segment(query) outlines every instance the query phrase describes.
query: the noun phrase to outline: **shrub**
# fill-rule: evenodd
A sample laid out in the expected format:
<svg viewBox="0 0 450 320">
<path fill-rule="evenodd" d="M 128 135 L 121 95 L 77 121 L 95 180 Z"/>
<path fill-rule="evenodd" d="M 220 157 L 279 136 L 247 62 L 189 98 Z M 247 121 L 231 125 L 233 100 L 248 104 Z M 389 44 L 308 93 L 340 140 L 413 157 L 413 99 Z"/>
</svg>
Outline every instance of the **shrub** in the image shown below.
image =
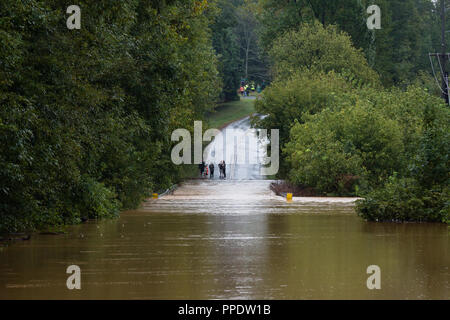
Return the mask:
<svg viewBox="0 0 450 320">
<path fill-rule="evenodd" d="M 254 125 L 261 128 L 274 129 L 280 129 L 280 146 L 288 141 L 290 129 L 295 122 L 304 123 L 304 116 L 318 113 L 326 108 L 333 108 L 353 104 L 356 100 L 353 88 L 345 79 L 333 72 L 326 74 L 306 71 L 294 73 L 289 79 L 281 79 L 274 82 L 264 92 L 261 99 L 256 101 L 255 108 L 259 114 L 264 114 L 266 117 L 253 119 Z"/>
<path fill-rule="evenodd" d="M 86 176 L 81 179 L 80 188 L 80 200 L 78 208 L 82 216 L 90 219 L 107 218 L 118 216 L 120 205 L 114 192 L 103 184 L 96 181 L 88 176 Z"/>
<path fill-rule="evenodd" d="M 367 189 L 367 184 L 376 185 L 386 178 L 402 165 L 402 131 L 397 122 L 385 117 L 381 111 L 373 108 L 361 102 L 353 107 L 348 107 L 341 110 L 325 110 L 321 113 L 311 117 L 303 124 L 298 123 L 291 129 L 291 139 L 283 151 L 286 155 L 291 168 L 289 179 L 296 184 L 309 186 L 324 193 L 331 193 L 346 194 L 355 192 L 357 184 L 359 189 Z"/>
<path fill-rule="evenodd" d="M 448 195 L 450 191 L 448 187 L 441 189 L 437 188 L 433 189 L 425 189 L 417 183 L 415 179 L 392 176 L 385 185 L 365 195 L 365 200 L 358 200 L 356 209 L 359 215 L 364 218 L 371 221 L 393 221 L 402 222 L 407 221 L 430 222 L 440 222 L 449 223 L 450 219 L 449 210 L 450 204 Z"/>
<path fill-rule="evenodd" d="M 387 183 L 365 195 L 365 199 L 360 201 L 357 205 L 358 214 L 368 220 L 421 221 L 439 222 L 450 223 L 450 203 L 449 198 L 450 190 L 449 159 L 450 147 L 448 142 L 450 138 L 449 121 L 449 112 L 446 107 L 442 108 L 438 106 L 427 106 L 423 113 L 423 123 L 424 131 L 418 140 L 415 152 L 409 159 L 406 172 L 402 178 L 396 175 L 390 177 Z"/>
</svg>

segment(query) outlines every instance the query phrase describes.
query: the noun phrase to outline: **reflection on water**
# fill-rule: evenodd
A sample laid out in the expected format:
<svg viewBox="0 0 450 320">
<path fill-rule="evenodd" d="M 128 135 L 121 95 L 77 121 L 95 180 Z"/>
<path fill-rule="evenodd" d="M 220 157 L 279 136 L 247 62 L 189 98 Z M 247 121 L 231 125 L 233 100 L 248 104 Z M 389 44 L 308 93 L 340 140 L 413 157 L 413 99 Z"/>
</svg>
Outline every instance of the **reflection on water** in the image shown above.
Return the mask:
<svg viewBox="0 0 450 320">
<path fill-rule="evenodd" d="M 123 299 L 215 299 L 219 298 L 256 299 L 326 299 L 330 298 L 411 299 L 449 298 L 449 232 L 447 226 L 435 224 L 386 224 L 365 222 L 356 216 L 352 207 L 347 205 L 287 203 L 269 193 L 268 181 L 199 181 L 187 183 L 170 196 L 146 202 L 142 209 L 124 213 L 120 219 L 71 227 L 68 234 L 59 236 L 37 235 L 30 240 L 15 244 L 0 251 L 0 299 L 30 298 L 75 299 L 80 298 Z M 82 273 L 81 290 L 67 290 L 66 285 L 66 267 L 73 264 L 79 265 Z M 366 286 L 366 267 L 373 264 L 381 266 L 381 290 L 368 290 Z"/>
</svg>

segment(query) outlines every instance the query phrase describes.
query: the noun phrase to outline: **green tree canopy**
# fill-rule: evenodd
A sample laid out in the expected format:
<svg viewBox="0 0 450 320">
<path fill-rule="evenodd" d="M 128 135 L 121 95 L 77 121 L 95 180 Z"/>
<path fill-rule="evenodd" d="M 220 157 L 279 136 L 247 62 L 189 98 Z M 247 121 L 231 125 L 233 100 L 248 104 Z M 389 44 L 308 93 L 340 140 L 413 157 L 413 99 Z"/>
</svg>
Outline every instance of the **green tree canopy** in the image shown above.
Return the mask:
<svg viewBox="0 0 450 320">
<path fill-rule="evenodd" d="M 66 26 L 67 1 L 26 1 L 4 0 L 0 4 L 0 138 L 0 231 L 14 231 L 80 221 L 82 217 L 96 218 L 116 215 L 119 209 L 136 207 L 149 192 L 167 187 L 178 179 L 180 169 L 170 161 L 171 131 L 179 127 L 192 129 L 194 120 L 202 119 L 205 113 L 213 108 L 218 96 L 219 86 L 216 57 L 212 47 L 209 25 L 215 12 L 214 5 L 205 1 L 139 1 L 90 0 L 81 2 L 82 21 L 81 30 L 69 30 Z"/>
<path fill-rule="evenodd" d="M 323 27 L 322 23 L 303 23 L 298 30 L 287 32 L 275 40 L 270 51 L 270 56 L 273 62 L 274 73 L 278 78 L 285 79 L 297 71 L 306 69 L 316 71 L 328 72 L 332 70 L 345 76 L 351 80 L 355 79 L 362 84 L 378 84 L 378 76 L 369 66 L 361 50 L 355 49 L 352 44 L 349 36 L 339 30 L 334 26 Z"/>
</svg>

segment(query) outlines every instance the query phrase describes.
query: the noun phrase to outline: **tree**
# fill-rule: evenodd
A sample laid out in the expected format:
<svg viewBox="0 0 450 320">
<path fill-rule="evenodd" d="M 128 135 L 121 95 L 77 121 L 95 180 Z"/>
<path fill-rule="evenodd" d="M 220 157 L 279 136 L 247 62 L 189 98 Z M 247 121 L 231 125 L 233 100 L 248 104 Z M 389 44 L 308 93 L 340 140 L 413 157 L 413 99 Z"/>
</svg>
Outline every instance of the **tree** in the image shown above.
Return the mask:
<svg viewBox="0 0 450 320">
<path fill-rule="evenodd" d="M 266 116 L 261 118 L 257 116 L 253 119 L 255 127 L 280 130 L 280 145 L 283 146 L 289 139 L 290 129 L 295 122 L 303 123 L 305 116 L 318 113 L 327 108 L 334 108 L 348 102 L 353 100 L 352 95 L 353 89 L 350 83 L 344 78 L 332 72 L 328 74 L 322 72 L 305 71 L 294 74 L 288 78 L 277 78 L 264 92 L 262 98 L 257 101 L 255 107 L 259 114 L 263 114 Z"/>
<path fill-rule="evenodd" d="M 219 0 L 218 4 L 221 10 L 212 26 L 213 34 L 213 44 L 219 58 L 220 71 L 223 84 L 223 100 L 229 100 L 238 99 L 237 90 L 239 86 L 240 79 L 247 79 L 247 81 L 256 81 L 261 82 L 268 79 L 268 65 L 262 52 L 259 45 L 259 41 L 257 33 L 259 26 L 258 22 L 255 17 L 256 3 L 252 0 Z"/>
<path fill-rule="evenodd" d="M 375 52 L 373 68 L 380 73 L 382 81 L 385 85 L 411 84 L 422 70 L 431 73 L 428 57 L 429 51 L 439 50 L 440 46 L 440 42 L 439 37 L 440 33 L 439 28 L 440 22 L 435 17 L 435 4 L 430 0 L 393 0 L 391 1 L 380 0 L 372 2 L 379 5 L 382 11 L 382 29 L 374 31 L 374 40 L 373 45 Z"/>
<path fill-rule="evenodd" d="M 344 74 L 364 84 L 371 84 L 376 85 L 378 82 L 378 76 L 369 66 L 364 56 L 361 51 L 354 48 L 348 35 L 340 31 L 335 26 L 330 26 L 324 27 L 320 22 L 302 24 L 297 30 L 288 31 L 280 37 L 274 41 L 270 52 L 270 56 L 273 62 L 273 66 L 274 72 L 277 77 L 286 78 L 291 74 L 304 69 L 328 72 L 332 70 L 338 73 Z"/>
<path fill-rule="evenodd" d="M 236 7 L 242 1 L 236 1 L 220 0 L 218 3 L 218 8 L 220 9 L 220 13 L 216 15 L 214 22 L 211 26 L 212 32 L 212 43 L 218 57 L 220 76 L 222 80 L 222 100 L 227 101 L 238 99 L 237 90 L 241 76 L 240 67 L 242 63 L 240 56 L 240 51 L 238 39 L 235 29 L 237 24 Z"/>
<path fill-rule="evenodd" d="M 0 3 L 0 37 L 3 44 L 0 48 L 0 196 L 0 232 L 39 228 L 77 222 L 82 218 L 96 218 L 116 216 L 120 209 L 136 207 L 150 191 L 166 188 L 179 179 L 179 168 L 170 162 L 171 131 L 180 127 L 192 129 L 194 120 L 201 119 L 217 99 L 219 88 L 216 57 L 212 47 L 209 25 L 214 13 L 214 6 L 205 1 L 140 1 L 89 0 L 82 3 L 82 26 L 80 30 L 68 30 L 64 20 L 67 5 L 66 1 L 21 1 L 5 0 Z"/>
<path fill-rule="evenodd" d="M 292 126 L 296 121 L 303 124 L 305 115 L 319 113 L 326 108 L 341 108 L 355 100 L 354 91 L 362 86 L 367 87 L 379 87 L 378 75 L 369 67 L 361 51 L 353 48 L 348 36 L 333 26 L 323 27 L 320 22 L 302 24 L 298 31 L 289 31 L 283 36 L 274 41 L 270 54 L 273 64 L 273 72 L 275 80 L 270 87 L 266 89 L 261 99 L 256 102 L 255 107 L 259 114 L 265 114 L 264 118 L 254 117 L 253 122 L 256 127 L 280 130 L 280 145 L 284 146 L 289 140 L 289 133 Z M 286 161 L 281 161 L 281 174 L 286 173 Z"/>
<path fill-rule="evenodd" d="M 439 2 L 430 0 L 337 0 L 333 1 L 321 0 L 283 0 L 279 1 L 271 0 L 260 0 L 259 4 L 261 8 L 258 12 L 257 18 L 261 23 L 261 41 L 265 50 L 269 51 L 273 45 L 274 41 L 288 31 L 297 30 L 302 25 L 316 21 L 321 22 L 324 26 L 335 25 L 350 36 L 352 42 L 356 48 L 362 49 L 370 66 L 379 73 L 383 84 L 388 86 L 401 84 L 406 85 L 413 83 L 422 70 L 430 74 L 428 51 L 440 52 L 440 29 Z M 368 6 L 375 4 L 381 8 L 381 30 L 368 30 L 366 23 L 368 16 L 366 10 Z"/>
<path fill-rule="evenodd" d="M 313 22 L 315 20 L 319 21 L 325 26 L 332 25 L 336 25 L 342 30 L 348 33 L 357 48 L 368 49 L 370 42 L 370 36 L 366 27 L 365 14 L 365 8 L 361 1 L 349 0 L 337 0 L 333 1 L 321 0 L 283 0 L 279 1 L 273 0 L 259 0 L 259 6 L 263 9 L 259 12 L 258 17 L 262 24 L 262 40 L 263 46 L 267 51 L 271 48 L 273 40 L 289 30 L 297 30 L 301 24 Z"/>
<path fill-rule="evenodd" d="M 369 107 L 364 100 L 359 100 L 356 105 L 334 110 L 328 109 L 310 118 L 303 124 L 297 123 L 292 128 L 290 141 L 286 145 L 285 151 L 292 169 L 289 175 L 291 181 L 297 184 L 311 187 L 322 193 L 350 194 L 355 192 L 355 188 L 369 185 L 374 186 L 394 172 L 401 164 L 403 148 L 401 126 L 395 121 L 384 115 L 382 110 Z"/>
</svg>

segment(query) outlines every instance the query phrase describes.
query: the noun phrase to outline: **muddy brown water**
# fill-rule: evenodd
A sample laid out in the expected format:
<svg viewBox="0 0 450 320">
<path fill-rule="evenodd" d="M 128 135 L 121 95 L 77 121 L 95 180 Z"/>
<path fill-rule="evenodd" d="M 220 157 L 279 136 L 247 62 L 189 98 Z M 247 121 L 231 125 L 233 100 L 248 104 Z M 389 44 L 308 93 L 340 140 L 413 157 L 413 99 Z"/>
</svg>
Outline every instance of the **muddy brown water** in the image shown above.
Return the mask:
<svg viewBox="0 0 450 320">
<path fill-rule="evenodd" d="M 269 181 L 207 181 L 197 180 L 187 182 L 171 195 L 155 200 L 147 200 L 141 209 L 123 213 L 119 219 L 96 222 L 70 227 L 65 235 L 36 235 L 29 241 L 19 242 L 0 251 L 0 299 L 6 299 L 211 299 L 449 299 L 449 231 L 447 226 L 438 224 L 409 224 L 369 223 L 357 217 L 352 206 L 348 203 L 294 201 L 289 203 L 269 191 Z M 74 264 L 81 268 L 81 290 L 69 290 L 66 286 L 66 267 Z M 369 275 L 365 272 L 369 265 L 378 265 L 381 269 L 381 290 L 369 290 L 365 284 Z"/>
<path fill-rule="evenodd" d="M 18 242 L 8 247 L 0 247 L 0 299 L 288 299 L 450 299 L 450 262 L 449 227 L 439 224 L 415 224 L 369 223 L 356 216 L 351 199 L 313 198 L 301 198 L 289 203 L 270 192 L 270 181 L 261 179 L 259 166 L 232 163 L 234 157 L 227 155 L 227 181 L 215 179 L 187 181 L 172 194 L 155 200 L 148 199 L 139 210 L 124 212 L 119 219 L 93 222 L 67 228 L 68 233 L 63 235 L 34 235 L 30 241 Z M 81 290 L 68 290 L 66 268 L 75 264 L 81 268 Z M 381 290 L 367 289 L 367 268 L 372 264 L 381 268 Z M 251 137 L 250 158 L 264 152 L 262 145 Z M 231 123 L 227 128 L 246 130 L 251 125 L 248 118 Z"/>
</svg>

